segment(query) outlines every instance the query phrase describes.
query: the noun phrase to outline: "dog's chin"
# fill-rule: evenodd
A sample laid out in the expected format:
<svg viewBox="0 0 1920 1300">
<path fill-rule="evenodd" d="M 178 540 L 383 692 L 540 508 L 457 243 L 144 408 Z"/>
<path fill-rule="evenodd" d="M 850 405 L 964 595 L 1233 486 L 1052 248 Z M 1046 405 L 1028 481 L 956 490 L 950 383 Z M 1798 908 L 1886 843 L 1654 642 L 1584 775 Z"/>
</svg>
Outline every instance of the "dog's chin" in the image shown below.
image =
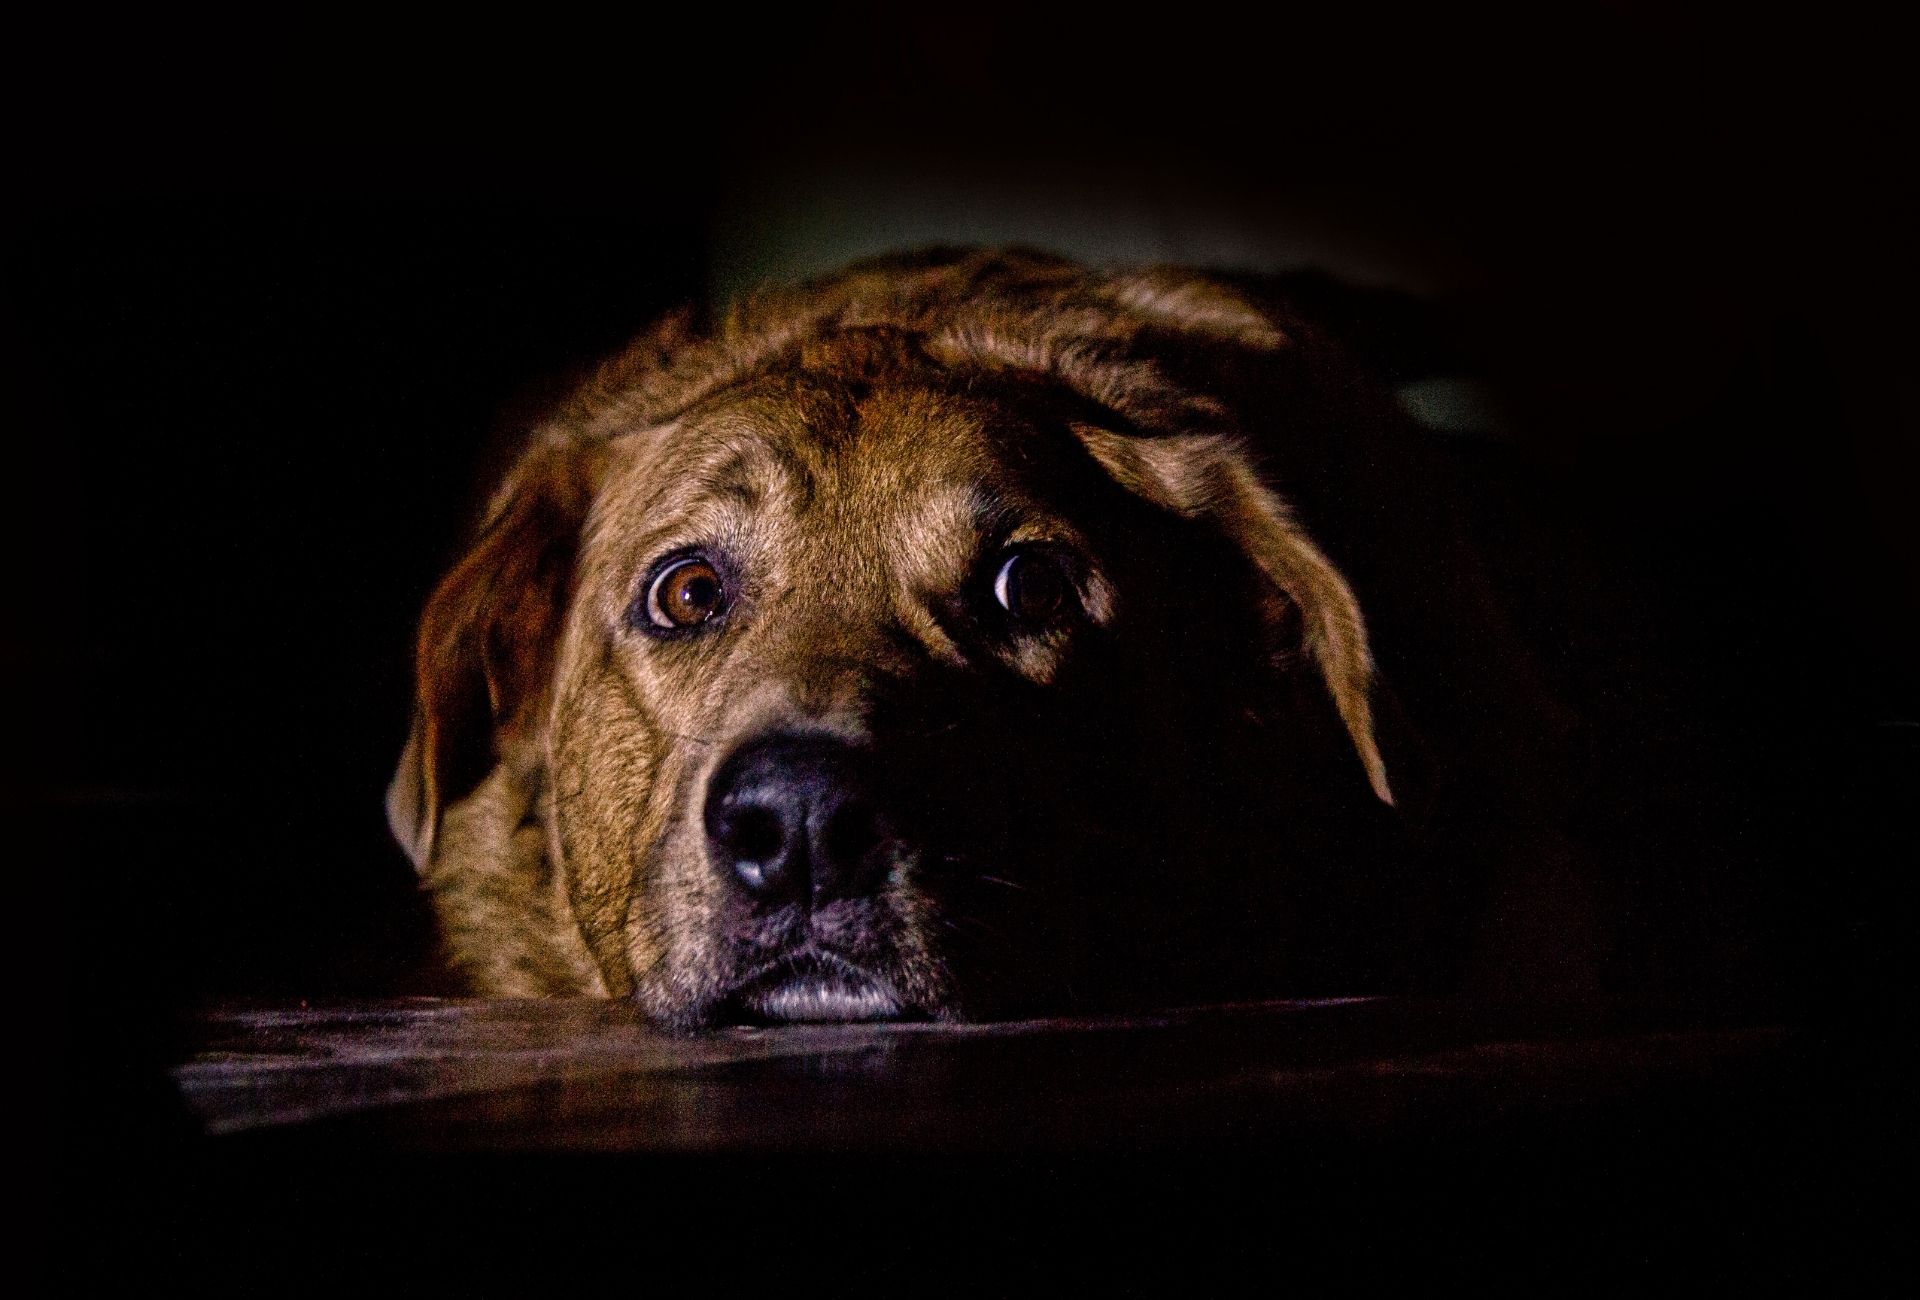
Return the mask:
<svg viewBox="0 0 1920 1300">
<path fill-rule="evenodd" d="M 740 1006 L 754 1018 L 768 1023 L 890 1020 L 900 1018 L 903 1009 L 898 999 L 880 984 L 835 974 L 831 975 L 792 978 L 748 991 L 740 999 Z"/>
<path fill-rule="evenodd" d="M 916 1013 L 887 982 L 847 963 L 805 960 L 782 964 L 745 982 L 719 1004 L 712 1019 L 715 1024 L 762 1024 L 880 1021 L 917 1018 Z"/>
</svg>

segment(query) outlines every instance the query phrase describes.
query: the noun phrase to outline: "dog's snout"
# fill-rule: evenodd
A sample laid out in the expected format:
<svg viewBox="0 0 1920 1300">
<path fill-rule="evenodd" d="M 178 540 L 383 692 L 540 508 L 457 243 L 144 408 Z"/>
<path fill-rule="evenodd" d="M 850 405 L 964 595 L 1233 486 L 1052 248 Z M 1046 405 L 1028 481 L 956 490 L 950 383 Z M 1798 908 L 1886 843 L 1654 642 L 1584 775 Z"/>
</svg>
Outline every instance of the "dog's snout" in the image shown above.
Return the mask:
<svg viewBox="0 0 1920 1300">
<path fill-rule="evenodd" d="M 722 764 L 710 783 L 703 816 L 715 865 L 757 901 L 814 904 L 863 895 L 878 887 L 898 842 L 877 797 L 864 755 L 853 746 L 832 737 L 776 735 L 745 743 Z"/>
</svg>

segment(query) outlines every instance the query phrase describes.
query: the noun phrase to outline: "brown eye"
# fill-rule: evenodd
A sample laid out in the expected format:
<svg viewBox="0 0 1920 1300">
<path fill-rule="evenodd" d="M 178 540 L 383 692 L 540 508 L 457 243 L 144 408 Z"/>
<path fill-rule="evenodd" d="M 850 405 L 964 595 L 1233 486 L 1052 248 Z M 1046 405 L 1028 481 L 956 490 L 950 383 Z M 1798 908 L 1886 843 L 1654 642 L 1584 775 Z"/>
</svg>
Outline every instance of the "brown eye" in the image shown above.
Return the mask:
<svg viewBox="0 0 1920 1300">
<path fill-rule="evenodd" d="M 716 568 L 708 561 L 695 557 L 670 564 L 655 577 L 647 593 L 646 612 L 648 620 L 654 627 L 665 630 L 686 630 L 706 623 L 723 609 L 726 595 L 724 583 Z"/>
<path fill-rule="evenodd" d="M 1070 588 L 1069 579 L 1059 558 L 1045 551 L 1015 551 L 1003 563 L 994 580 L 993 591 L 997 602 L 1016 619 L 1026 623 L 1042 623 L 1057 614 L 1065 604 Z"/>
</svg>

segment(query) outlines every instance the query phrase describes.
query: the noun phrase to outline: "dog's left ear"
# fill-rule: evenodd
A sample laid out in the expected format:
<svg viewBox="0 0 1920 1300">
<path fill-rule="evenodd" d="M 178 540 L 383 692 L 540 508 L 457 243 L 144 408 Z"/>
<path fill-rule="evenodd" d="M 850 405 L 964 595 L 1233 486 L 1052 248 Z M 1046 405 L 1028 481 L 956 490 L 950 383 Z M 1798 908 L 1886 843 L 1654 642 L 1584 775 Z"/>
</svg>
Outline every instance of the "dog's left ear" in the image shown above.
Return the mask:
<svg viewBox="0 0 1920 1300">
<path fill-rule="evenodd" d="M 433 592 L 422 618 L 416 648 L 416 696 L 412 732 L 387 795 L 389 826 L 419 869 L 430 861 L 442 811 L 470 793 L 505 756 L 513 738 L 530 734 L 548 705 L 553 659 L 570 597 L 577 549 L 600 480 L 603 454 L 599 447 L 562 438 L 536 444 L 522 458 L 497 496 L 476 542 Z"/>
<path fill-rule="evenodd" d="M 1388 805 L 1394 802 L 1375 734 L 1370 694 L 1373 666 L 1364 620 L 1352 589 L 1325 554 L 1310 540 L 1282 500 L 1262 483 L 1246 451 L 1227 435 L 1128 436 L 1084 425 L 1076 430 L 1087 449 L 1123 487 L 1167 510 L 1211 523 L 1241 548 L 1301 613 L 1306 648 L 1322 677 L 1377 797 Z"/>
</svg>

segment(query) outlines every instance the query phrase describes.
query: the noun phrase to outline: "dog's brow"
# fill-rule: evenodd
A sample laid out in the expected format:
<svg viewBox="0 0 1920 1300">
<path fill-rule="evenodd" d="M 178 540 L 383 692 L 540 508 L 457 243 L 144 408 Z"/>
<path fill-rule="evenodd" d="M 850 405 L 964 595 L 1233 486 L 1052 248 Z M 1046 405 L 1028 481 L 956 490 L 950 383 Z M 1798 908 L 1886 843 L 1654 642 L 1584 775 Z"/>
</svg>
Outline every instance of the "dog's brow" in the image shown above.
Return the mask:
<svg viewBox="0 0 1920 1300">
<path fill-rule="evenodd" d="M 758 506 L 765 495 L 764 490 L 749 474 L 746 459 L 736 456 L 719 467 L 700 475 L 699 486 L 704 494 L 718 500 L 737 503 L 750 509 Z"/>
<path fill-rule="evenodd" d="M 702 494 L 718 500 L 736 502 L 748 508 L 758 507 L 766 496 L 769 480 L 788 468 L 783 457 L 774 449 L 761 445 L 735 445 L 724 446 L 711 460 L 696 467 L 691 477 L 693 484 Z"/>
<path fill-rule="evenodd" d="M 1002 537 L 1015 526 L 1017 514 L 989 490 L 979 485 L 962 485 L 931 490 L 924 495 L 903 515 L 901 542 L 913 552 L 925 553 L 951 543 L 951 539 L 968 535 L 984 538 Z"/>
<path fill-rule="evenodd" d="M 1024 513 L 986 488 L 976 487 L 967 492 L 967 505 L 974 530 L 980 537 L 997 542 L 1006 538 L 1018 528 L 1025 517 Z"/>
</svg>

